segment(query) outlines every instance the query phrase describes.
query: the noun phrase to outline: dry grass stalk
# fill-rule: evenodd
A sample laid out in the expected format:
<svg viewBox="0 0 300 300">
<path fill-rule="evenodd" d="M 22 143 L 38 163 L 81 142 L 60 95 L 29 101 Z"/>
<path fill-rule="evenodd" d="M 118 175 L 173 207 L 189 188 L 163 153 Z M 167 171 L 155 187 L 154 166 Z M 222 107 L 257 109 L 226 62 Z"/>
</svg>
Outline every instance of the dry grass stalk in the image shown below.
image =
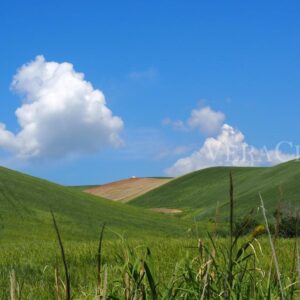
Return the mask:
<svg viewBox="0 0 300 300">
<path fill-rule="evenodd" d="M 55 272 L 54 276 L 55 274 L 55 288 L 56 298 L 57 300 L 61 300 L 62 299 L 61 296 L 60 285 L 59 272 L 57 268 L 55 266 L 54 274 Z"/>
<path fill-rule="evenodd" d="M 203 256 L 204 246 L 203 241 L 200 239 L 198 239 L 198 246 L 199 256 L 201 261 L 203 260 Z"/>
<path fill-rule="evenodd" d="M 139 292 L 138 288 L 136 291 L 135 298 L 137 297 L 138 293 L 140 293 L 139 298 L 139 300 L 144 300 L 145 298 L 144 286 L 143 281 L 145 274 L 145 272 L 144 261 L 141 261 L 140 276 L 139 282 L 138 283 L 138 287 L 140 290 Z"/>
<path fill-rule="evenodd" d="M 271 249 L 272 251 L 272 255 L 276 272 L 278 282 L 280 290 L 280 299 L 283 300 L 284 298 L 283 288 L 281 280 L 281 275 L 279 267 L 279 265 L 276 253 L 274 244 L 272 238 L 269 226 L 268 221 L 266 214 L 266 211 L 264 205 L 263 199 L 261 195 L 261 193 L 259 193 L 259 195 L 261 202 L 262 213 L 265 221 L 267 231 Z"/>
<path fill-rule="evenodd" d="M 124 276 L 125 290 L 125 300 L 129 300 L 130 298 L 130 280 L 129 276 L 127 272 L 126 271 Z"/>
<path fill-rule="evenodd" d="M 208 284 L 208 277 L 209 279 L 211 265 L 213 261 L 213 259 L 211 259 L 207 262 L 207 269 L 204 280 L 204 284 L 202 292 L 200 299 L 200 300 L 204 300 L 205 299 L 205 295 Z M 215 251 L 213 248 L 211 256 L 213 258 L 215 257 Z"/>
<path fill-rule="evenodd" d="M 11 300 L 17 300 L 17 285 L 16 274 L 14 270 L 12 270 L 10 274 L 10 290 Z"/>
<path fill-rule="evenodd" d="M 103 286 L 102 295 L 102 299 L 105 300 L 106 300 L 107 288 L 107 268 L 105 265 L 104 276 Z"/>
</svg>

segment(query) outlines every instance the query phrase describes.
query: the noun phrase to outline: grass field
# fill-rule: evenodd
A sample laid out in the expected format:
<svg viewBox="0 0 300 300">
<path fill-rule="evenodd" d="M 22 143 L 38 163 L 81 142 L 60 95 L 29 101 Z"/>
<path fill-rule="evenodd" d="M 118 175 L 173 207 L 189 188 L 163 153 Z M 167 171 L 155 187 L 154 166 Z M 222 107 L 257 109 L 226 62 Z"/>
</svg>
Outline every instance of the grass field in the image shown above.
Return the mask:
<svg viewBox="0 0 300 300">
<path fill-rule="evenodd" d="M 98 238 L 99 226 L 105 221 L 109 229 L 108 236 L 113 236 L 112 231 L 134 237 L 147 235 L 158 236 L 181 236 L 186 232 L 188 225 L 175 218 L 163 215 L 143 209 L 130 207 L 81 192 L 72 188 L 68 188 L 61 186 L 36 178 L 29 176 L 4 168 L 0 168 L 0 240 L 5 241 L 12 241 L 23 240 L 27 242 L 34 240 L 53 240 L 54 235 L 50 211 L 52 209 L 64 233 L 64 240 L 94 240 Z"/>
<path fill-rule="evenodd" d="M 300 162 L 296 161 L 292 161 L 287 163 L 272 167 L 264 168 L 257 168 L 219 167 L 202 170 L 177 178 L 168 183 L 133 200 L 129 203 L 135 206 L 149 208 L 156 208 L 163 207 L 183 210 L 183 216 L 187 218 L 196 217 L 200 220 L 214 216 L 217 206 L 220 208 L 221 217 L 226 218 L 227 214 L 222 214 L 222 211 L 227 211 L 229 202 L 228 195 L 228 176 L 232 171 L 235 188 L 235 193 L 236 213 L 240 215 L 248 213 L 251 209 L 259 207 L 259 200 L 258 193 L 261 192 L 264 198 L 267 210 L 272 214 L 283 194 L 283 200 L 286 205 L 290 205 L 294 208 L 300 204 Z"/>
<path fill-rule="evenodd" d="M 198 172 L 176 179 L 138 199 L 133 202 L 144 207 L 118 203 L 87 194 L 75 188 L 65 187 L 3 168 L 0 169 L 1 250 L 0 255 L 0 299 L 68 299 L 124 299 L 128 300 L 163 299 L 198 299 L 202 300 L 219 299 L 299 299 L 300 267 L 298 243 L 296 239 L 275 239 L 255 232 L 237 239 L 231 234 L 224 238 L 206 231 L 210 228 L 204 218 L 191 222 L 189 218 L 204 211 L 203 206 L 210 207 L 203 215 L 208 216 L 214 212 L 216 201 L 220 201 L 221 214 L 225 216 L 246 214 L 252 205 L 259 205 L 258 201 L 246 203 L 246 199 L 265 186 L 261 191 L 270 198 L 264 197 L 269 207 L 275 207 L 278 198 L 270 199 L 272 195 L 277 195 L 278 182 L 296 208 L 299 176 L 296 163 L 291 162 L 274 168 L 215 168 Z M 184 211 L 183 217 L 169 216 L 149 211 L 155 198 L 154 207 L 178 207 Z M 230 169 L 234 176 L 236 201 L 229 195 L 229 174 Z M 64 247 L 60 248 L 52 217 L 51 209 L 54 213 Z M 101 247 L 99 243 L 100 224 L 107 223 Z M 216 226 L 227 228 L 225 232 L 231 232 L 229 224 L 223 221 Z M 68 268 L 65 274 L 64 262 Z M 215 224 L 210 223 L 212 230 Z"/>
<path fill-rule="evenodd" d="M 126 273 L 131 281 L 131 292 L 134 293 L 140 273 L 144 270 L 141 262 L 147 263 L 155 284 L 157 298 L 153 297 L 147 275 L 143 277 L 142 282 L 147 298 L 141 297 L 137 299 L 191 299 L 198 299 L 202 296 L 204 278 L 207 271 L 206 262 L 210 261 L 207 257 L 201 261 L 197 240 L 185 239 L 146 239 L 142 242 L 141 240 L 128 242 L 103 240 L 102 253 L 102 269 L 101 273 L 103 294 L 103 283 L 107 281 L 105 292 L 109 299 L 134 299 L 133 296 L 126 298 Z M 8 276 L 14 270 L 16 277 L 15 285 L 17 295 L 19 286 L 22 299 L 55 299 L 58 288 L 61 299 L 65 299 L 65 292 L 63 286 L 65 282 L 64 271 L 56 241 L 52 243 L 21 243 L 7 244 L 2 247 L 0 258 L 0 282 L 1 288 L 0 299 L 9 299 L 11 284 Z M 95 292 L 97 284 L 97 242 L 92 242 L 65 242 L 66 259 L 69 267 L 72 299 L 95 299 Z M 249 270 L 253 267 L 254 257 L 254 252 L 257 257 L 255 261 L 256 269 L 248 272 L 243 280 L 239 275 L 235 280 L 242 280 L 244 284 L 244 288 L 252 288 L 257 297 L 247 298 L 243 296 L 239 299 L 279 299 L 280 292 L 276 279 L 275 271 L 272 267 L 271 251 L 267 239 L 264 238 L 253 243 L 254 250 L 250 249 L 247 253 L 253 255 L 252 259 L 247 262 Z M 293 260 L 294 240 L 279 240 L 276 247 L 282 279 L 282 284 L 290 293 L 290 286 L 298 277 Z M 225 278 L 228 265 L 221 255 L 213 254 L 218 266 L 218 271 L 212 265 L 209 280 L 217 280 L 217 275 Z M 215 243 L 217 248 L 227 244 L 229 240 L 217 239 Z M 211 294 L 208 299 L 227 299 L 224 295 L 218 296 Z M 211 251 L 210 242 L 206 237 L 203 242 Z M 218 293 L 224 292 L 224 287 L 217 285 L 212 288 L 219 288 Z M 294 290 L 294 296 L 286 299 L 298 299 L 299 294 Z M 55 284 L 56 275 L 63 283 Z M 247 264 L 242 264 L 235 269 L 241 270 Z M 151 251 L 151 255 L 146 255 L 148 247 Z M 268 298 L 268 288 L 270 284 L 270 298 Z M 251 278 L 256 281 L 251 286 Z M 169 295 L 170 289 L 175 296 Z M 200 276 L 201 269 L 204 274 Z M 229 299 L 235 299 L 232 295 Z"/>
</svg>

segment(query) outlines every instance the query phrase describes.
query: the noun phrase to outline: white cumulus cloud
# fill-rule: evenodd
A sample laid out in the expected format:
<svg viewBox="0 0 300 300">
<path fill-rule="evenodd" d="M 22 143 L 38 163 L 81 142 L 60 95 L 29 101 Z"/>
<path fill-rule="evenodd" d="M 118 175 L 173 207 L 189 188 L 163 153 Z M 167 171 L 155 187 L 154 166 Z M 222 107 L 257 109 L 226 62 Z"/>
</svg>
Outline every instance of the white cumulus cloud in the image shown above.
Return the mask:
<svg viewBox="0 0 300 300">
<path fill-rule="evenodd" d="M 70 154 L 93 153 L 106 146 L 117 146 L 121 144 L 120 133 L 123 128 L 123 122 L 121 118 L 113 115 L 111 110 L 107 106 L 104 95 L 100 90 L 94 89 L 90 82 L 86 81 L 83 74 L 75 71 L 72 64 L 68 63 L 47 62 L 43 56 L 37 56 L 35 60 L 21 67 L 13 79 L 12 87 L 22 98 L 22 105 L 15 111 L 20 130 L 16 133 L 9 131 L 4 124 L 0 123 L 0 147 L 14 153 L 21 158 L 61 158 Z"/>
<path fill-rule="evenodd" d="M 220 131 L 225 119 L 225 115 L 224 113 L 212 110 L 210 106 L 205 106 L 203 107 L 196 108 L 192 110 L 189 118 L 187 121 L 177 120 L 173 120 L 169 118 L 165 118 L 162 122 L 163 125 L 172 127 L 175 131 L 189 131 L 194 129 L 198 129 L 201 133 L 207 136 L 218 134 Z"/>
<path fill-rule="evenodd" d="M 170 176 L 179 176 L 194 171 L 214 166 L 249 166 L 272 165 L 297 158 L 293 155 L 284 153 L 279 149 L 269 150 L 265 148 L 259 149 L 252 146 L 246 143 L 244 135 L 238 130 L 227 124 L 224 124 L 219 135 L 215 138 L 211 137 L 206 139 L 202 147 L 189 156 L 180 159 L 175 162 L 175 164 L 166 170 L 166 174 Z"/>
<path fill-rule="evenodd" d="M 220 112 L 213 111 L 209 106 L 205 106 L 207 107 L 204 107 L 192 110 L 191 115 L 188 121 L 188 125 L 192 128 L 198 128 L 201 132 L 202 133 L 206 135 L 210 135 L 215 134 L 219 132 L 224 122 L 225 118 L 225 117 L 224 113 Z"/>
</svg>

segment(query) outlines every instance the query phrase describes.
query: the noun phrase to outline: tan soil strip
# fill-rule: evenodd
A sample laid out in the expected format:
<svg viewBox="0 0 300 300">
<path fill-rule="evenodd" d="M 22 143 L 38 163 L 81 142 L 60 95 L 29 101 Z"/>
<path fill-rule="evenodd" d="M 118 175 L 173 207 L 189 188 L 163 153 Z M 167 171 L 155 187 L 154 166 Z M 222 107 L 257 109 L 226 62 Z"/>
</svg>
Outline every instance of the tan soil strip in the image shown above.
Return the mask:
<svg viewBox="0 0 300 300">
<path fill-rule="evenodd" d="M 182 213 L 182 210 L 177 209 L 163 208 L 153 208 L 150 210 L 157 212 L 168 214 L 175 214 Z"/>
<path fill-rule="evenodd" d="M 144 178 L 143 178 L 132 178 L 105 184 L 101 186 L 85 190 L 85 192 L 106 198 L 114 201 L 127 202 L 136 197 L 141 195 L 162 185 L 170 181 L 171 179 Z"/>
</svg>

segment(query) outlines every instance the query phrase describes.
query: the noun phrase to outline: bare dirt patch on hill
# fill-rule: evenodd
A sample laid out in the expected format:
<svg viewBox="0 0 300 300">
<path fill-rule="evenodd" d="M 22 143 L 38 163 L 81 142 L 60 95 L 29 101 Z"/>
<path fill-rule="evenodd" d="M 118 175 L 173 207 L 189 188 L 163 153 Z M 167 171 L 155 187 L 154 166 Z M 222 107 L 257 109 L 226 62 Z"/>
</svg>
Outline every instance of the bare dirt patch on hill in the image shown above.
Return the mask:
<svg viewBox="0 0 300 300">
<path fill-rule="evenodd" d="M 177 209 L 165 208 L 154 208 L 150 209 L 150 210 L 161 213 L 168 214 L 177 214 L 182 213 L 182 210 Z"/>
<path fill-rule="evenodd" d="M 89 189 L 86 189 L 85 192 L 108 199 L 115 201 L 126 202 L 147 192 L 167 183 L 173 179 L 165 178 L 130 178 L 102 185 L 98 187 L 94 187 Z"/>
</svg>

